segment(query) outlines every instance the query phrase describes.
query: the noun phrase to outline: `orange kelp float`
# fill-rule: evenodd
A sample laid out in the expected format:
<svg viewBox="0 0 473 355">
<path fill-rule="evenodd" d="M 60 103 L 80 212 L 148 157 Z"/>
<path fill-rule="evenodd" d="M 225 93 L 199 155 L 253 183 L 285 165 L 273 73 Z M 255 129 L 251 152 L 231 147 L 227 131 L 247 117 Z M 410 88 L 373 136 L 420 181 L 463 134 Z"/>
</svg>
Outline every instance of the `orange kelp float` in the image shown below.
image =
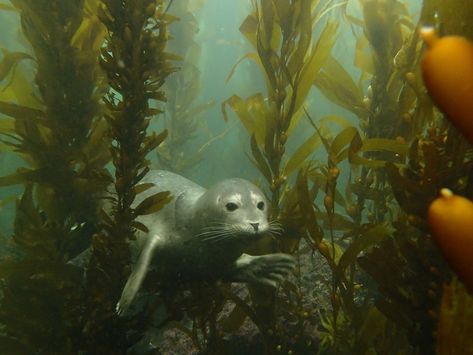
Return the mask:
<svg viewBox="0 0 473 355">
<path fill-rule="evenodd" d="M 433 28 L 429 27 L 423 27 L 420 32 L 422 37 L 427 44 L 428 48 L 422 60 L 422 72 L 425 84 L 429 93 L 438 107 L 466 137 L 473 144 L 473 43 L 461 36 L 446 36 L 438 39 Z"/>
<path fill-rule="evenodd" d="M 459 277 L 465 284 L 470 293 L 473 293 L 473 202 L 461 196 L 455 195 L 448 189 L 441 189 L 441 196 L 432 202 L 428 211 L 428 219 L 432 234 L 449 264 Z"/>
</svg>

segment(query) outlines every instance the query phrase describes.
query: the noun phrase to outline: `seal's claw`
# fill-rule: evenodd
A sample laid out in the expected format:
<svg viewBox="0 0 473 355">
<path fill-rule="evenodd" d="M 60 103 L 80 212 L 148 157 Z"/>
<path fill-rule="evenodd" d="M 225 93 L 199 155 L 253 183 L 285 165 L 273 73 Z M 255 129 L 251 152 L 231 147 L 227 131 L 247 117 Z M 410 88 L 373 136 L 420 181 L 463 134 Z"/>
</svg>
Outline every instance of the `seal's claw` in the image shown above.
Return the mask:
<svg viewBox="0 0 473 355">
<path fill-rule="evenodd" d="M 118 302 L 116 306 L 115 311 L 119 317 L 120 316 L 123 315 L 124 311 L 124 310 L 121 306 L 120 302 Z"/>
<path fill-rule="evenodd" d="M 115 308 L 115 312 L 116 312 L 118 316 L 122 316 L 126 311 L 130 305 L 134 295 L 130 295 L 125 293 L 123 293 L 120 299 L 117 303 Z"/>
<path fill-rule="evenodd" d="M 259 256 L 251 256 L 247 254 L 243 254 L 236 260 L 235 265 L 234 281 L 239 282 L 259 283 L 271 286 L 276 287 L 278 283 L 284 280 L 287 276 L 295 267 L 295 262 L 293 257 L 287 254 L 278 253 Z"/>
<path fill-rule="evenodd" d="M 276 288 L 277 286 L 277 282 L 271 280 L 266 278 L 261 278 L 259 279 L 258 279 L 257 283 L 265 285 Z"/>
</svg>

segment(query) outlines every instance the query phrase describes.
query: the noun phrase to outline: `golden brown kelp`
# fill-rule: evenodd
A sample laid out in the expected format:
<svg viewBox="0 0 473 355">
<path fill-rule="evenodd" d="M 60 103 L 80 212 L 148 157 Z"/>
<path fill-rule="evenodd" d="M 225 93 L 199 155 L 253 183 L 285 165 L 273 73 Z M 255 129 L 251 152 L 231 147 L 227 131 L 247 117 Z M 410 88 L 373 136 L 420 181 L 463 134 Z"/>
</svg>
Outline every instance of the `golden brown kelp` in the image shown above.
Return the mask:
<svg viewBox="0 0 473 355">
<path fill-rule="evenodd" d="M 197 104 L 196 101 L 201 92 L 200 72 L 198 68 L 201 50 L 200 45 L 196 42 L 195 37 L 199 29 L 196 18 L 198 7 L 193 0 L 175 1 L 169 11 L 175 16 L 179 18 L 170 28 L 170 32 L 173 38 L 168 49 L 183 58 L 179 64 L 180 70 L 167 80 L 165 89 L 167 99 L 165 116 L 168 136 L 165 142 L 159 147 L 158 154 L 160 165 L 167 170 L 181 173 L 195 165 L 201 160 L 206 144 L 198 149 L 192 143 L 202 126 L 200 119 L 203 113 L 213 105 L 213 101 Z"/>
<path fill-rule="evenodd" d="M 376 167 L 382 167 L 383 163 L 370 162 L 371 160 L 401 162 L 404 156 L 398 152 L 395 146 L 402 147 L 416 132 L 413 122 L 420 122 L 420 115 L 423 121 L 429 120 L 429 109 L 432 114 L 432 107 L 416 79 L 420 45 L 415 25 L 411 21 L 405 5 L 399 1 L 365 0 L 360 2 L 363 10 L 364 22 L 351 19 L 355 26 L 363 30 L 364 35 L 358 37 L 354 63 L 364 72 L 358 86 L 335 59 L 330 60 L 315 83 L 328 98 L 357 115 L 365 138 L 387 140 L 351 160 L 349 162 L 363 166 L 359 179 L 356 183 L 358 189 L 353 191 L 357 196 L 357 204 L 352 207 L 351 215 L 360 223 L 363 210 L 369 208 L 370 217 L 378 222 L 383 221 L 388 211 L 385 201 L 389 198 L 385 193 L 384 198 L 368 200 L 359 191 L 374 188 L 383 193 L 388 192 L 385 173 Z M 363 78 L 368 79 L 370 85 L 363 96 L 362 88 L 364 82 Z"/>
<path fill-rule="evenodd" d="M 310 86 L 315 83 L 328 98 L 360 116 L 363 132 L 346 124 L 338 117 L 329 118 L 334 122 L 342 122 L 343 130 L 332 139 L 314 125 L 315 131 L 284 164 L 283 160 L 284 148 L 278 158 L 277 149 L 268 149 L 268 143 L 278 142 L 278 138 L 272 137 L 270 128 L 279 135 L 281 126 L 271 127 L 284 104 L 278 107 L 275 93 L 266 100 L 260 95 L 255 95 L 245 101 L 235 96 L 227 102 L 236 112 L 248 131 L 253 134 L 251 142 L 252 154 L 258 167 L 270 184 L 273 200 L 281 211 L 276 214 L 282 222 L 285 231 L 279 245 L 283 250 L 290 251 L 297 247 L 300 238 L 305 237 L 310 248 L 317 249 L 324 256 L 332 272 L 330 283 L 331 314 L 324 323 L 326 347 L 322 349 L 333 353 L 389 349 L 394 352 L 398 347 L 389 347 L 389 331 L 394 325 L 371 306 L 369 298 L 360 306 L 360 285 L 356 283 L 361 274 L 356 265 L 357 256 L 390 235 L 394 230 L 389 224 L 383 223 L 388 212 L 392 213 L 396 206 L 388 202 L 393 200 L 384 172 L 377 173 L 388 161 L 395 164 L 403 162 L 408 151 L 404 136 L 409 137 L 412 133 L 411 127 L 402 120 L 393 125 L 389 118 L 396 120 L 399 112 L 413 114 L 410 110 L 415 108 L 415 92 L 405 80 L 408 69 L 400 59 L 417 58 L 419 52 L 418 41 L 402 5 L 382 3 L 366 12 L 370 17 L 370 38 L 373 42 L 371 66 L 361 61 L 375 79 L 379 93 L 375 100 L 372 87 L 364 100 L 362 92 L 363 84 L 357 85 L 339 63 L 330 56 L 330 50 L 323 52 L 322 72 L 313 73 Z M 277 41 L 271 37 L 271 42 L 257 46 L 258 58 L 253 54 L 246 55 L 263 67 L 270 66 L 271 74 L 266 70 L 266 82 L 271 94 L 271 80 L 278 83 L 278 65 L 284 63 L 271 49 Z M 328 155 L 327 165 L 319 168 L 315 162 L 300 171 L 295 187 L 290 188 L 284 180 L 290 173 L 300 168 L 322 141 Z M 358 167 L 364 167 L 364 175 L 346 186 L 346 200 L 337 190 L 340 163 L 347 159 L 355 168 L 350 176 L 356 173 Z M 263 17 L 261 21 L 245 21 L 244 25 L 278 35 Z M 376 21 L 379 16 L 392 27 L 387 34 L 376 33 Z M 318 191 L 323 189 L 325 193 L 324 202 L 325 212 L 321 211 L 313 205 Z M 344 208 L 353 219 L 352 223 L 336 212 L 335 203 Z M 367 327 L 374 322 L 382 322 L 383 326 L 371 336 Z M 396 69 L 392 63 L 392 57 L 398 54 L 405 44 L 408 54 L 399 55 Z M 282 101 L 290 100 L 297 88 L 291 87 L 294 91 L 277 89 L 285 94 Z M 401 347 L 406 345 L 405 336 L 398 330 L 397 344 Z M 318 220 L 330 234 L 330 242 L 322 241 L 323 231 Z M 283 148 L 290 132 L 283 129 L 282 142 L 279 146 Z M 365 199 L 370 201 L 372 212 L 364 214 Z M 335 230 L 349 230 L 340 238 L 335 239 Z M 261 6 L 262 12 L 270 16 L 272 8 L 266 3 L 267 7 Z M 402 109 L 391 113 L 398 99 L 402 102 Z M 295 285 L 291 285 L 293 291 L 288 294 L 299 295 L 301 290 Z M 282 174 L 274 174 L 274 167 L 283 166 Z M 281 184 L 281 196 L 275 199 L 278 194 L 276 181 Z M 259 53 L 266 49 L 266 63 Z M 299 310 L 295 307 L 285 307 L 284 311 Z M 380 95 L 387 85 L 389 94 Z M 381 47 L 381 42 L 387 40 L 387 47 Z M 352 195 L 357 195 L 358 201 L 354 204 Z M 400 36 L 402 23 L 405 37 Z M 257 37 L 249 37 L 257 44 Z M 375 36 L 386 36 L 381 41 Z M 414 59 L 408 64 L 415 65 Z"/>
<path fill-rule="evenodd" d="M 262 0 L 253 2 L 253 12 L 242 23 L 240 30 L 250 42 L 256 52 L 247 54 L 244 58 L 253 59 L 259 67 L 266 84 L 266 93 L 258 93 L 245 99 L 232 95 L 222 106 L 226 118 L 225 108 L 229 106 L 237 115 L 251 137 L 250 142 L 252 160 L 265 179 L 271 203 L 270 219 L 281 221 L 283 232 L 277 239 L 277 245 L 266 245 L 261 247 L 259 252 L 269 252 L 278 250 L 290 253 L 297 251 L 299 242 L 305 234 L 305 228 L 300 222 L 304 219 L 312 225 L 314 233 L 319 233 L 315 219 L 301 217 L 298 200 L 294 198 L 297 188 L 288 186 L 288 178 L 304 166 L 306 159 L 313 153 L 320 142 L 316 133 L 288 157 L 286 153 L 286 144 L 291 138 L 303 111 L 303 105 L 315 79 L 334 45 L 337 29 L 337 23 L 323 18 L 332 3 L 324 4 L 316 0 L 290 0 L 280 1 Z M 262 333 L 266 343 L 266 350 L 271 352 L 292 336 L 275 323 L 275 292 L 262 288 L 252 289 L 252 300 L 255 306 L 257 317 L 253 318 Z M 291 285 L 286 292 L 295 303 L 288 302 L 286 306 L 289 313 L 300 314 L 304 313 L 300 308 L 300 293 L 297 286 Z M 313 35 L 317 23 L 321 31 L 316 40 Z M 304 196 L 309 199 L 308 206 L 313 213 L 311 196 Z M 301 319 L 297 324 L 302 325 L 305 321 Z"/>
<path fill-rule="evenodd" d="M 89 43 L 73 43 L 73 38 L 77 34 L 83 19 L 83 1 L 40 1 L 16 0 L 11 2 L 20 13 L 23 33 L 31 46 L 34 59 L 34 85 L 28 85 L 23 71 L 15 73 L 9 87 L 3 92 L 9 95 L 0 104 L 0 112 L 11 119 L 12 126 L 4 134 L 5 140 L 26 163 L 27 167 L 20 169 L 14 174 L 1 178 L 1 185 L 26 184 L 25 190 L 17 205 L 13 239 L 20 255 L 18 259 L 5 260 L 0 268 L 3 281 L 0 320 L 4 336 L 0 342 L 4 353 L 71 353 L 78 349 L 80 329 L 80 295 L 81 271 L 67 262 L 80 248 L 97 228 L 98 218 L 98 198 L 110 180 L 104 166 L 110 158 L 103 137 L 105 125 L 100 118 L 100 92 L 97 88 L 97 53 Z"/>
<path fill-rule="evenodd" d="M 260 67 L 265 79 L 267 92 L 267 101 L 261 93 L 244 100 L 234 95 L 223 104 L 228 105 L 235 111 L 252 138 L 251 143 L 252 155 L 258 168 L 262 173 L 270 188 L 272 205 L 271 218 L 277 218 L 279 213 L 281 192 L 288 175 L 299 167 L 295 162 L 284 164 L 285 145 L 297 122 L 299 112 L 308 94 L 314 80 L 329 54 L 334 43 L 337 24 L 329 20 L 324 27 L 318 41 L 313 41 L 312 36 L 315 24 L 320 20 L 319 15 L 324 12 L 318 7 L 319 1 L 306 0 L 292 1 L 264 1 L 254 2 L 254 11 L 241 25 L 240 30 L 250 42 L 257 52 L 248 54 L 247 57 L 254 59 Z M 302 163 L 301 158 L 297 157 L 297 162 Z"/>
<path fill-rule="evenodd" d="M 100 93 L 95 87 L 97 71 L 95 51 L 88 43 L 74 45 L 72 41 L 82 22 L 83 1 L 76 1 L 66 6 L 50 4 L 57 21 L 47 21 L 47 11 L 40 2 L 14 1 L 13 3 L 21 12 L 22 28 L 33 49 L 37 66 L 35 81 L 37 88 L 30 88 L 31 92 L 24 92 L 24 96 L 39 95 L 36 105 L 39 109 L 8 102 L 1 102 L 1 112 L 15 119 L 15 140 L 11 142 L 19 154 L 32 166 L 2 179 L 3 185 L 23 182 L 40 183 L 38 194 L 58 203 L 49 203 L 45 211 L 50 219 L 63 220 L 70 218 L 80 221 L 96 215 L 97 202 L 90 198 L 104 189 L 104 181 L 101 172 L 105 176 L 103 166 L 107 160 L 103 153 L 97 154 L 97 149 L 107 143 L 100 138 L 104 130 L 104 122 L 98 118 L 99 110 L 98 102 Z"/>
<path fill-rule="evenodd" d="M 99 17 L 107 30 L 105 45 L 101 49 L 100 64 L 106 75 L 109 88 L 104 98 L 107 109 L 105 116 L 108 123 L 111 141 L 110 151 L 115 171 L 114 185 L 116 194 L 111 198 L 112 210 L 111 215 L 103 214 L 104 231 L 94 236 L 92 244 L 92 258 L 88 267 L 86 288 L 89 295 L 88 313 L 92 315 L 84 331 L 90 339 L 89 347 L 95 352 L 108 353 L 119 353 L 124 350 L 124 340 L 115 311 L 115 307 L 126 279 L 129 260 L 128 241 L 134 239 L 135 229 L 146 231 L 146 227 L 133 220 L 138 216 L 156 212 L 171 199 L 168 192 L 161 192 L 148 197 L 137 206 L 132 207 L 136 194 L 151 186 L 139 183 L 149 170 L 149 161 L 145 157 L 165 139 L 167 132 L 148 134 L 147 129 L 152 118 L 162 111 L 151 107 L 151 100 L 161 102 L 165 100 L 162 86 L 166 78 L 173 70 L 169 60 L 173 57 L 164 51 L 168 37 L 167 27 L 169 20 L 166 14 L 164 1 L 147 0 L 129 1 L 102 0 L 99 9 Z M 100 345 L 95 341 L 100 338 Z M 121 336 L 122 342 L 116 339 Z"/>
<path fill-rule="evenodd" d="M 455 279 L 448 285 L 444 286 L 441 306 L 440 310 L 438 327 L 437 332 L 437 353 L 440 355 L 447 355 L 462 354 L 469 355 L 473 354 L 473 340 L 471 336 L 473 332 L 473 297 L 468 292 L 462 284 Z"/>
<path fill-rule="evenodd" d="M 403 169 L 399 169 L 392 165 L 387 165 L 386 170 L 394 196 L 405 214 L 393 224 L 397 230 L 392 239 L 385 242 L 359 260 L 360 264 L 377 282 L 382 296 L 378 302 L 379 309 L 400 326 L 408 330 L 411 343 L 423 351 L 432 351 L 435 346 L 433 334 L 437 323 L 442 284 L 450 278 L 451 272 L 443 260 L 426 227 L 426 216 L 428 205 L 436 196 L 441 187 L 448 186 L 458 193 L 471 197 L 472 178 L 470 173 L 472 165 L 471 149 L 454 129 L 450 127 L 447 131 L 431 128 L 426 138 L 413 141 L 409 153 L 409 161 Z M 397 267 L 385 268 L 388 264 Z M 384 273 L 389 271 L 388 279 Z"/>
<path fill-rule="evenodd" d="M 393 240 L 383 244 L 371 254 L 366 255 L 366 259 L 362 259 L 365 270 L 376 279 L 383 296 L 379 303 L 379 308 L 389 317 L 408 330 L 411 343 L 421 351 L 426 352 L 434 351 L 435 345 L 433 334 L 438 317 L 438 311 L 440 304 L 441 286 L 450 276 L 450 271 L 444 263 L 431 239 L 427 234 L 425 217 L 428 205 L 437 194 L 440 188 L 447 186 L 459 193 L 471 197 L 471 149 L 455 130 L 436 118 L 433 113 L 429 100 L 425 98 L 424 90 L 418 76 L 410 69 L 405 76 L 416 95 L 415 108 L 409 117 L 412 127 L 418 135 L 423 134 L 422 138 L 412 140 L 406 166 L 400 169 L 392 165 L 387 165 L 385 171 L 393 193 L 402 210 L 406 213 L 409 223 L 418 228 L 417 232 L 412 230 L 408 232 L 405 219 L 399 219 L 395 226 L 397 230 Z M 390 269 L 391 280 L 379 275 L 381 258 L 384 266 L 389 259 L 389 263 L 404 266 L 394 272 Z M 437 19 L 448 28 L 454 28 L 459 19 L 445 16 Z M 420 23 L 432 21 L 428 18 L 430 4 L 426 3 Z M 452 14 L 464 10 L 464 4 L 456 3 L 458 8 L 440 12 L 444 14 Z M 453 6 L 456 2 L 451 2 L 448 6 Z M 402 58 L 401 53 L 394 58 Z"/>
<path fill-rule="evenodd" d="M 349 195 L 355 194 L 358 199 L 355 205 L 348 206 L 347 213 L 358 223 L 366 218 L 370 223 L 385 221 L 394 228 L 392 235 L 382 241 L 372 250 L 364 248 L 364 256 L 359 259 L 359 264 L 377 282 L 379 294 L 376 301 L 377 308 L 400 329 L 406 329 L 412 347 L 418 351 L 431 353 L 436 345 L 432 334 L 435 329 L 442 282 L 448 279 L 450 274 L 431 239 L 427 234 L 425 219 L 427 207 L 442 186 L 449 186 L 466 195 L 471 195 L 471 178 L 469 174 L 471 167 L 471 152 L 463 140 L 451 128 L 447 130 L 444 124 L 438 125 L 431 102 L 427 97 L 419 76 L 418 64 L 421 51 L 416 26 L 411 23 L 402 3 L 395 1 L 362 0 L 364 22 L 351 19 L 355 26 L 361 26 L 367 39 L 360 37 L 357 41 L 355 64 L 366 72 L 371 84 L 362 100 L 363 95 L 348 75 L 342 74 L 341 66 L 330 60 L 315 83 L 329 99 L 358 115 L 363 134 L 353 135 L 348 152 L 348 160 L 353 165 L 362 167 L 361 174 L 349 187 Z M 369 43 L 371 56 L 367 56 L 366 47 Z M 381 23 L 387 32 L 379 31 Z"/>
<path fill-rule="evenodd" d="M 468 37 L 471 40 L 473 40 L 473 28 L 471 24 L 473 20 L 473 13 L 471 3 L 460 0 L 431 0 L 427 1 L 424 1 L 422 9 L 421 18 L 422 25 L 429 26 L 435 26 L 441 35 L 460 35 Z"/>
<path fill-rule="evenodd" d="M 339 179 L 340 175 L 346 175 L 344 161 L 357 165 L 363 161 L 374 164 L 385 164 L 380 161 L 368 160 L 359 155 L 362 151 L 378 150 L 382 144 L 388 150 L 398 151 L 401 149 L 388 140 L 362 138 L 358 130 L 348 124 L 333 138 L 321 132 L 310 119 L 326 150 L 328 159 L 325 165 L 319 164 L 319 169 L 310 169 L 303 175 L 299 175 L 297 186 L 301 214 L 312 220 L 317 219 L 323 223 L 318 229 L 314 223 L 301 223 L 307 230 L 306 242 L 313 251 L 317 250 L 324 257 L 328 266 L 327 285 L 329 306 L 323 305 L 320 310 L 320 353 L 326 354 L 353 353 L 364 353 L 371 351 L 393 354 L 407 344 L 401 331 L 396 331 L 395 338 L 390 336 L 393 331 L 393 325 L 374 307 L 359 268 L 356 263 L 358 255 L 369 250 L 375 245 L 386 238 L 394 231 L 390 224 L 364 220 L 363 223 L 357 223 L 352 213 L 351 190 L 352 184 Z M 323 204 L 324 208 L 313 207 L 316 189 L 324 192 Z M 381 193 L 367 189 L 366 194 L 371 198 L 377 198 Z M 345 209 L 354 222 L 340 212 Z M 338 190 L 344 187 L 346 191 L 345 198 Z M 371 328 L 373 324 L 379 324 L 374 332 Z M 349 169 L 352 175 L 354 169 Z M 327 238 L 321 239 L 327 233 Z"/>
</svg>

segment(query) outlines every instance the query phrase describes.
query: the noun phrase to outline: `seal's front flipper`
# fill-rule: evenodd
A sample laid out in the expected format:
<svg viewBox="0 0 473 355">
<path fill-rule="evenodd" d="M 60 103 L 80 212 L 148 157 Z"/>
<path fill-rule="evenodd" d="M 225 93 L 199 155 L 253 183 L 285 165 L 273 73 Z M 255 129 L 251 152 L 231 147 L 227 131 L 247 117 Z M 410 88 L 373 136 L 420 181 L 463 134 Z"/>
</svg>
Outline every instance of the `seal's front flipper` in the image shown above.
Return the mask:
<svg viewBox="0 0 473 355">
<path fill-rule="evenodd" d="M 235 271 L 232 277 L 232 281 L 237 282 L 258 283 L 276 287 L 278 282 L 284 280 L 287 276 L 295 267 L 295 261 L 293 257 L 287 254 L 279 253 L 259 256 L 252 256 L 247 254 L 243 254 L 235 261 Z"/>
<path fill-rule="evenodd" d="M 116 306 L 116 311 L 118 315 L 122 315 L 127 309 L 130 305 L 136 295 L 147 272 L 154 250 L 159 243 L 161 239 L 158 235 L 150 236 L 143 249 L 136 264 L 134 269 L 130 275 L 127 281 L 123 290 L 119 301 Z"/>
</svg>

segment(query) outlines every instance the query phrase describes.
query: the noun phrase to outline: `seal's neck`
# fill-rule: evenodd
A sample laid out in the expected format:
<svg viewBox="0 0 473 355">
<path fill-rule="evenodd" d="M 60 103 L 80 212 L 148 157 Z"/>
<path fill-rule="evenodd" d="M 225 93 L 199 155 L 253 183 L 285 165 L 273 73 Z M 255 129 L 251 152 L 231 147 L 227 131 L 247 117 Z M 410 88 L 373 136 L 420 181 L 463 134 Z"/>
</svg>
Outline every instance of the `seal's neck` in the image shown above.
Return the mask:
<svg viewBox="0 0 473 355">
<path fill-rule="evenodd" d="M 187 192 L 182 194 L 176 199 L 175 204 L 175 223 L 179 228 L 183 228 L 190 231 L 195 231 L 195 211 L 198 210 L 198 206 L 200 197 L 204 194 L 205 190 L 198 192 Z"/>
</svg>

